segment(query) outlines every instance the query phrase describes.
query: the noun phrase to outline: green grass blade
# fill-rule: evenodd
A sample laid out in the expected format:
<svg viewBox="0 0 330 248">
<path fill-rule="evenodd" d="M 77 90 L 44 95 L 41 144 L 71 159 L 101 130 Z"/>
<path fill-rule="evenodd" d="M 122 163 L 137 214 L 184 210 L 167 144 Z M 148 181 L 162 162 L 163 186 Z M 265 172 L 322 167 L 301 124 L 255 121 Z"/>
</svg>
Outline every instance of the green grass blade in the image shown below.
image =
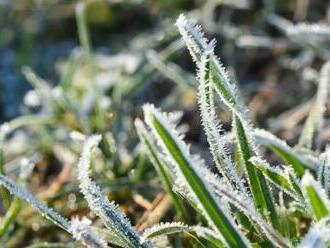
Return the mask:
<svg viewBox="0 0 330 248">
<path fill-rule="evenodd" d="M 203 55 L 201 59 L 198 78 L 200 83 L 199 87 L 198 98 L 202 121 L 207 138 L 210 148 L 213 159 L 219 171 L 224 177 L 227 183 L 231 186 L 233 190 L 237 190 L 246 193 L 247 191 L 238 175 L 235 167 L 231 160 L 227 154 L 227 150 L 225 146 L 224 138 L 220 134 L 222 128 L 216 115 L 214 102 L 213 95 L 213 87 L 212 87 L 209 79 L 210 67 L 210 62 L 209 55 Z"/>
<path fill-rule="evenodd" d="M 315 181 L 313 177 L 310 173 L 306 172 L 302 179 L 302 183 L 303 191 L 306 201 L 307 201 L 314 218 L 317 220 L 319 220 L 329 215 L 329 212 L 330 202 L 325 193 L 324 190 L 317 181 Z"/>
<path fill-rule="evenodd" d="M 178 222 L 173 222 L 171 223 L 162 223 L 154 226 L 148 229 L 143 233 L 143 237 L 146 239 L 150 239 L 164 235 L 168 235 L 178 233 L 186 232 L 190 234 L 191 235 L 196 236 L 197 239 L 200 238 L 210 241 L 215 246 L 220 248 L 224 247 L 223 242 L 219 236 L 212 230 L 204 227 L 194 226 L 189 226 L 185 224 Z"/>
<path fill-rule="evenodd" d="M 238 209 L 253 223 L 254 223 L 258 230 L 270 241 L 277 247 L 291 247 L 290 242 L 283 237 L 267 222 L 263 219 L 259 212 L 257 212 L 253 205 L 253 202 L 246 198 L 246 196 L 239 192 L 231 192 L 227 187 L 220 184 L 210 176 L 207 180 L 214 189 L 215 193 L 227 201 Z"/>
<path fill-rule="evenodd" d="M 302 193 L 300 187 L 298 189 L 292 185 L 292 181 L 289 177 L 295 177 L 294 172 L 288 167 L 284 169 L 277 167 L 271 167 L 267 162 L 256 157 L 252 157 L 250 160 L 265 176 L 266 178 L 280 189 L 287 193 L 289 195 L 293 197 L 294 199 L 301 200 Z"/>
<path fill-rule="evenodd" d="M 162 114 L 151 105 L 145 105 L 144 108 L 145 118 L 146 122 L 151 129 L 167 155 L 172 161 L 178 174 L 178 175 L 194 195 L 196 200 L 200 206 L 205 216 L 217 232 L 222 235 L 228 246 L 233 247 L 247 247 L 247 242 L 243 235 L 240 233 L 232 219 L 226 214 L 216 198 L 214 194 L 204 180 L 203 165 L 199 165 L 197 160 L 192 158 L 185 146 L 184 142 L 176 137 L 180 136 L 176 132 L 174 126 L 167 120 L 166 116 Z"/>
<path fill-rule="evenodd" d="M 330 82 L 330 61 L 325 63 L 321 69 L 319 83 L 314 103 L 310 111 L 308 116 L 303 130 L 298 143 L 299 147 L 311 150 L 313 143 L 313 139 L 322 126 L 323 120 L 322 116 L 326 108 L 325 107 L 327 101 Z"/>
<path fill-rule="evenodd" d="M 293 168 L 298 177 L 300 178 L 302 177 L 304 173 L 306 168 L 313 170 L 316 168 L 312 168 L 308 163 L 303 157 L 303 156 L 298 154 L 290 147 L 286 144 L 286 142 L 276 137 L 272 134 L 266 131 L 266 130 L 257 129 L 255 130 L 254 131 L 254 135 L 257 140 L 257 141 L 266 146 L 279 156 L 286 163 L 292 165 Z"/>
<path fill-rule="evenodd" d="M 61 216 L 53 210 L 49 208 L 43 204 L 38 200 L 30 193 L 26 191 L 22 188 L 20 187 L 14 182 L 8 178 L 4 176 L 0 175 L 0 184 L 6 187 L 10 192 L 18 197 L 23 199 L 29 203 L 36 209 L 44 216 L 58 226 L 65 230 L 69 232 L 70 222 L 66 219 Z"/>
<path fill-rule="evenodd" d="M 161 179 L 166 191 L 170 194 L 174 205 L 179 215 L 183 221 L 188 222 L 190 218 L 189 217 L 181 201 L 178 197 L 173 191 L 172 187 L 173 183 L 167 171 L 168 169 L 163 159 L 159 156 L 159 152 L 156 148 L 156 143 L 152 135 L 148 131 L 145 125 L 140 119 L 135 119 L 135 126 L 138 133 L 140 139 L 144 145 L 146 149 L 150 159 L 156 170 Z"/>
<path fill-rule="evenodd" d="M 238 116 L 234 116 L 233 126 L 236 134 L 237 142 L 239 151 L 241 154 L 242 161 L 244 165 L 255 205 L 259 212 L 268 219 L 269 219 L 275 228 L 279 227 L 278 217 L 275 205 L 274 204 L 270 188 L 261 172 L 257 170 L 255 166 L 250 162 L 250 158 L 257 155 L 253 149 L 252 149 L 248 134 L 246 132 L 246 128 L 244 128 L 242 123 Z"/>
<path fill-rule="evenodd" d="M 318 182 L 320 183 L 320 184 L 324 189 L 327 195 L 329 195 L 330 191 L 330 147 L 327 147 L 325 152 L 320 155 L 320 164 L 318 168 L 317 175 Z"/>
</svg>

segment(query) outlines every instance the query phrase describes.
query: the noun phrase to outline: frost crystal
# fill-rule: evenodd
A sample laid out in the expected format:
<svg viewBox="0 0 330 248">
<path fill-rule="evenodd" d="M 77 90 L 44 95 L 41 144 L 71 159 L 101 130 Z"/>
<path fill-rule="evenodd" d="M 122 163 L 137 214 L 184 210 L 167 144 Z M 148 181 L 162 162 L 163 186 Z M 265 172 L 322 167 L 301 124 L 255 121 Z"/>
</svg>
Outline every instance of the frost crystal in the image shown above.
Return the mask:
<svg viewBox="0 0 330 248">
<path fill-rule="evenodd" d="M 106 241 L 100 238 L 90 226 L 91 222 L 88 218 L 84 217 L 80 220 L 79 221 L 79 217 L 73 217 L 71 221 L 71 225 L 69 230 L 72 234 L 75 239 L 82 242 L 85 245 L 90 248 L 107 248 L 108 246 Z"/>
</svg>

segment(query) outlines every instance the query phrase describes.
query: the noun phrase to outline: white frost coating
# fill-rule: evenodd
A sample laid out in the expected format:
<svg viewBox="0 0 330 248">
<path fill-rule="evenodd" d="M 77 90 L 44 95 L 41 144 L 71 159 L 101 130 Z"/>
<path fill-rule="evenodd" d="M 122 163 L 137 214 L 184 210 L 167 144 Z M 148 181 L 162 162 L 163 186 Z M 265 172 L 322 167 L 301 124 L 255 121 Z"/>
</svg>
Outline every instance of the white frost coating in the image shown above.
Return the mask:
<svg viewBox="0 0 330 248">
<path fill-rule="evenodd" d="M 142 235 L 144 239 L 147 239 L 155 237 L 162 235 L 167 235 L 171 234 L 190 230 L 190 227 L 187 225 L 181 222 L 168 222 L 164 223 L 161 223 L 153 226 L 147 229 L 146 229 Z"/>
<path fill-rule="evenodd" d="M 243 191 L 247 195 L 247 191 L 243 184 L 245 183 L 238 176 L 235 168 L 233 163 L 227 154 L 226 141 L 220 134 L 222 130 L 222 126 L 218 119 L 216 115 L 214 102 L 213 97 L 213 89 L 208 78 L 209 68 L 206 68 L 209 62 L 209 58 L 203 55 L 201 61 L 198 76 L 200 84 L 199 83 L 198 101 L 201 114 L 202 122 L 207 138 L 214 161 L 217 167 L 233 190 Z"/>
<path fill-rule="evenodd" d="M 289 25 L 287 29 L 286 27 L 286 32 L 289 36 L 300 37 L 298 38 L 303 38 L 305 39 L 307 37 L 317 39 L 315 38 L 321 39 L 325 39 L 329 40 L 330 38 L 330 28 L 328 25 L 318 24 L 304 23 L 300 23 L 296 25 Z"/>
<path fill-rule="evenodd" d="M 304 157 L 300 154 L 298 155 L 284 140 L 280 139 L 271 133 L 263 129 L 254 129 L 253 133 L 256 139 L 261 143 L 266 146 L 271 145 L 280 148 L 293 157 L 305 166 L 312 170 L 316 168 L 311 167 Z"/>
<path fill-rule="evenodd" d="M 281 190 L 282 190 L 289 195 L 295 200 L 296 200 L 298 204 L 304 208 L 306 208 L 304 199 L 302 199 L 301 194 L 300 194 L 294 190 L 293 184 L 302 192 L 302 188 L 298 179 L 297 178 L 295 173 L 292 167 L 287 165 L 282 169 L 280 166 L 271 166 L 268 162 L 264 160 L 259 157 L 254 156 L 249 160 L 262 171 L 263 169 L 271 173 L 278 175 L 278 177 L 282 177 L 289 184 L 287 185 L 281 185 L 277 183 L 279 182 L 274 181 L 270 175 L 264 174 L 266 178 Z"/>
<path fill-rule="evenodd" d="M 223 198 L 227 201 L 232 204 L 244 213 L 251 221 L 255 223 L 264 234 L 272 241 L 280 247 L 289 247 L 291 246 L 290 242 L 283 237 L 276 231 L 265 221 L 264 221 L 259 212 L 257 212 L 253 204 L 250 200 L 246 198 L 246 196 L 238 192 L 233 192 L 225 186 L 223 184 L 219 184 L 218 181 L 211 177 L 209 177 L 205 180 L 213 187 L 215 192 L 219 197 Z"/>
<path fill-rule="evenodd" d="M 302 241 L 297 247 L 300 248 L 326 248 L 328 247 L 328 243 L 330 240 L 329 218 L 328 218 L 318 222 L 312 226 Z"/>
<path fill-rule="evenodd" d="M 207 236 L 217 239 L 222 242 L 225 242 L 222 237 L 215 232 L 211 229 L 200 226 L 189 226 L 183 223 L 179 222 L 169 222 L 165 223 L 162 223 L 155 225 L 148 229 L 143 233 L 143 237 L 146 238 L 155 238 L 161 235 L 168 235 L 176 233 L 187 232 L 191 232 L 195 233 L 198 237 L 202 237 L 207 238 Z"/>
<path fill-rule="evenodd" d="M 300 146 L 308 149 L 312 149 L 313 137 L 321 128 L 323 124 L 323 120 L 322 116 L 326 109 L 326 105 L 328 94 L 329 87 L 330 83 L 330 61 L 326 62 L 321 69 L 319 83 L 316 95 L 316 98 L 310 111 L 300 138 L 299 143 Z M 330 36 L 330 27 L 329 30 L 329 38 Z"/>
<path fill-rule="evenodd" d="M 26 191 L 20 187 L 14 182 L 8 178 L 4 176 L 0 175 L 0 184 L 1 184 L 9 190 L 11 194 L 13 194 L 23 199 L 33 206 L 36 209 L 44 216 L 63 229 L 69 232 L 69 230 L 70 224 L 68 220 L 57 213 L 53 210 L 54 209 L 49 208 L 38 200 L 30 193 Z"/>
<path fill-rule="evenodd" d="M 96 213 L 104 222 L 104 223 L 109 229 L 115 233 L 130 247 L 141 247 L 146 248 L 151 246 L 148 242 L 143 242 L 140 237 L 135 231 L 129 222 L 122 213 L 118 211 L 117 206 L 113 203 L 109 202 L 107 198 L 102 194 L 98 186 L 91 180 L 90 175 L 90 165 L 92 152 L 94 148 L 98 145 L 101 140 L 101 135 L 93 135 L 86 139 L 83 147 L 83 151 L 80 159 L 78 165 L 78 178 L 80 182 L 80 187 L 81 191 L 84 195 L 92 211 Z"/>
<path fill-rule="evenodd" d="M 223 205 L 219 203 L 218 198 L 214 193 L 210 186 L 207 182 L 205 178 L 215 175 L 208 170 L 202 160 L 200 160 L 198 156 L 191 155 L 189 148 L 184 141 L 179 138 L 180 136 L 177 131 L 175 125 L 168 120 L 164 114 L 157 109 L 151 104 L 146 104 L 143 106 L 145 121 L 152 131 L 157 138 L 159 145 L 163 148 L 164 152 L 169 157 L 172 164 L 174 165 L 175 171 L 178 177 L 177 180 L 185 186 L 196 199 L 195 203 L 199 209 L 200 208 L 210 224 L 214 227 L 213 220 L 208 216 L 207 212 L 203 206 L 198 200 L 198 196 L 194 192 L 193 188 L 188 182 L 183 173 L 179 167 L 164 143 L 161 137 L 154 126 L 153 119 L 155 119 L 164 127 L 180 150 L 185 159 L 189 164 L 191 168 L 199 178 L 206 188 L 211 196 L 216 200 L 217 206 L 225 215 L 227 220 L 231 223 L 232 227 L 236 229 L 237 233 L 240 234 L 242 241 L 248 244 L 248 242 L 244 235 L 241 234 L 233 220 L 226 209 Z"/>
<path fill-rule="evenodd" d="M 200 26 L 196 25 L 196 23 L 195 22 L 191 20 L 187 20 L 185 16 L 182 13 L 177 20 L 176 25 L 178 27 L 179 31 L 185 42 L 195 62 L 199 62 L 202 55 L 211 51 L 213 51 L 215 43 L 215 39 L 210 42 L 206 39 L 202 31 Z"/>
<path fill-rule="evenodd" d="M 329 195 L 330 191 L 330 147 L 326 147 L 326 152 L 321 154 L 320 157 L 320 166 L 318 167 L 318 171 L 317 175 L 318 177 L 318 181 L 323 187 L 327 195 Z"/>
<path fill-rule="evenodd" d="M 324 205 L 328 207 L 330 206 L 330 202 L 327 196 L 325 191 L 321 186 L 313 177 L 308 171 L 306 171 L 303 177 L 301 182 L 303 190 L 303 194 L 304 194 L 306 199 L 308 199 L 306 189 L 306 187 L 311 186 L 320 198 L 324 204 Z"/>
<path fill-rule="evenodd" d="M 94 230 L 90 227 L 91 222 L 88 218 L 84 217 L 80 220 L 79 221 L 79 217 L 73 217 L 71 221 L 71 225 L 69 230 L 72 234 L 75 239 L 79 241 L 83 244 L 87 246 L 89 248 L 107 248 L 108 246 L 106 241 L 100 238 Z"/>
</svg>

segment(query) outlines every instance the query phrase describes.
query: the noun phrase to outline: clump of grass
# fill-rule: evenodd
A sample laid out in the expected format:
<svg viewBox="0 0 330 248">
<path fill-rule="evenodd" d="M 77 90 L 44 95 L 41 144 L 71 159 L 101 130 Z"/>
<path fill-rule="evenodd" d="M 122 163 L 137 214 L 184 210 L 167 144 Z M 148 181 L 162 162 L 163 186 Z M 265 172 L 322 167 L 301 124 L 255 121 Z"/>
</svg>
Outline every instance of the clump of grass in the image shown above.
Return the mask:
<svg viewBox="0 0 330 248">
<path fill-rule="evenodd" d="M 267 131 L 256 129 L 248 118 L 247 108 L 241 99 L 235 84 L 228 75 L 224 67 L 214 53 L 215 41 L 208 41 L 198 26 L 181 15 L 176 24 L 187 46 L 198 69 L 197 76 L 199 84 L 198 97 L 201 118 L 214 162 L 218 171 L 214 173 L 199 157 L 191 152 L 178 128 L 178 114 L 165 113 L 151 104 L 144 105 L 144 122 L 138 119 L 135 123 L 137 131 L 147 153 L 162 181 L 165 189 L 171 196 L 180 222 L 163 223 L 149 228 L 141 235 L 118 209 L 115 204 L 111 203 L 92 180 L 90 174 L 90 167 L 93 152 L 101 141 L 102 136 L 93 135 L 86 138 L 78 165 L 78 177 L 81 190 L 90 208 L 102 221 L 106 228 L 96 228 L 86 219 L 78 219 L 68 220 L 38 201 L 35 197 L 4 176 L 0 175 L 0 184 L 7 188 L 12 194 L 24 199 L 54 223 L 72 235 L 74 239 L 89 247 L 106 247 L 110 244 L 126 248 L 157 247 L 159 239 L 167 235 L 185 233 L 194 238 L 188 245 L 199 247 L 326 247 L 330 241 L 330 215 L 329 194 L 330 182 L 329 173 L 330 149 L 320 152 L 319 147 L 314 148 L 313 144 L 320 126 L 316 124 L 321 121 L 330 80 L 330 67 L 328 61 L 321 69 L 319 87 L 314 104 L 297 147 L 293 148 Z M 215 92 L 232 115 L 233 141 L 237 156 L 233 157 L 228 148 L 229 139 L 223 129 L 216 113 L 216 103 Z M 269 164 L 258 149 L 262 145 L 267 146 L 284 160 L 285 165 L 281 166 Z M 190 217 L 188 212 L 192 212 L 199 216 L 198 220 Z M 303 230 L 308 219 L 308 230 Z M 185 208 L 185 204 L 191 205 L 191 209 Z M 239 169 L 237 165 L 242 165 L 243 171 Z M 178 236 L 185 240 L 184 235 Z"/>
</svg>

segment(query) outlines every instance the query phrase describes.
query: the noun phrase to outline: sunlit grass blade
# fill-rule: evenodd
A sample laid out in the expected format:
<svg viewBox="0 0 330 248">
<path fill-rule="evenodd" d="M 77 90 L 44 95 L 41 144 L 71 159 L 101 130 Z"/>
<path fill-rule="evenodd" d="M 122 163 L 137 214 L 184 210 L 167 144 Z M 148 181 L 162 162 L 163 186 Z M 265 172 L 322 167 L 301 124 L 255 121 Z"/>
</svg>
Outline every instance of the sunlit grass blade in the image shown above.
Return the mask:
<svg viewBox="0 0 330 248">
<path fill-rule="evenodd" d="M 246 170 L 250 187 L 256 206 L 263 215 L 266 211 L 270 214 L 270 218 L 274 226 L 278 226 L 278 220 L 270 189 L 262 174 L 248 161 L 251 157 L 256 155 L 252 135 L 245 120 L 245 110 L 240 100 L 235 84 L 231 83 L 228 77 L 227 72 L 213 53 L 214 41 L 208 42 L 201 31 L 200 27 L 195 26 L 191 21 L 186 19 L 184 15 L 180 15 L 176 24 L 194 60 L 200 65 L 202 57 L 209 54 L 209 79 L 223 102 L 234 114 L 234 120 L 233 124 L 237 139 L 238 147 L 241 154 L 242 161 Z"/>
<path fill-rule="evenodd" d="M 141 141 L 144 145 L 146 149 L 150 159 L 154 166 L 157 172 L 161 179 L 166 191 L 170 194 L 175 207 L 178 213 L 186 223 L 189 219 L 188 215 L 181 201 L 178 197 L 173 191 L 172 187 L 173 183 L 168 172 L 169 168 L 165 163 L 164 159 L 161 158 L 159 152 L 156 147 L 156 142 L 153 137 L 149 132 L 144 124 L 140 119 L 135 119 L 135 126 Z"/>
<path fill-rule="evenodd" d="M 217 195 L 227 201 L 241 211 L 251 222 L 255 224 L 256 228 L 262 233 L 263 233 L 268 240 L 278 247 L 291 247 L 290 242 L 283 237 L 266 221 L 262 217 L 259 212 L 257 212 L 252 202 L 248 199 L 246 197 L 243 193 L 239 192 L 232 192 L 225 186 L 217 182 L 214 177 L 208 177 L 206 180 L 212 187 Z"/>
<path fill-rule="evenodd" d="M 14 182 L 10 179 L 4 176 L 0 175 L 0 184 L 1 184 L 5 187 L 13 194 L 23 199 L 33 206 L 36 209 L 43 215 L 48 219 L 52 221 L 55 224 L 65 230 L 69 232 L 70 222 L 66 219 L 61 216 L 53 210 L 49 208 L 43 204 L 38 200 L 30 193 L 21 188 Z"/>
<path fill-rule="evenodd" d="M 302 192 L 299 185 L 297 189 L 293 184 L 292 186 L 292 180 L 289 178 L 292 177 L 296 179 L 295 181 L 299 181 L 298 180 L 295 175 L 291 168 L 287 167 L 284 169 L 279 168 L 281 167 L 271 167 L 266 161 L 262 160 L 257 157 L 252 157 L 250 160 L 265 176 L 268 180 L 278 187 L 281 191 L 282 190 L 295 199 L 301 202 Z"/>
<path fill-rule="evenodd" d="M 213 95 L 213 89 L 210 82 L 209 78 L 210 68 L 210 64 L 209 55 L 202 55 L 201 59 L 198 78 L 199 78 L 199 85 L 198 100 L 201 114 L 202 122 L 208 141 L 213 158 L 218 169 L 232 189 L 247 193 L 242 181 L 237 174 L 236 168 L 232 162 L 227 154 L 226 143 L 222 141 L 225 139 L 220 134 L 222 128 L 216 115 L 214 102 Z"/>
<path fill-rule="evenodd" d="M 265 130 L 259 129 L 255 129 L 254 132 L 254 136 L 256 137 L 257 141 L 266 146 L 279 156 L 286 163 L 292 165 L 298 177 L 301 178 L 303 175 L 306 168 L 314 170 L 316 168 L 312 168 L 302 155 L 297 154 L 293 149 L 286 144 L 286 142 L 278 138 L 269 132 Z"/>
<path fill-rule="evenodd" d="M 116 205 L 110 202 L 102 193 L 98 186 L 91 180 L 90 175 L 90 167 L 92 152 L 97 146 L 101 140 L 101 135 L 95 135 L 86 139 L 84 143 L 83 150 L 78 165 L 78 178 L 80 182 L 80 187 L 81 191 L 84 195 L 92 211 L 96 213 L 103 221 L 106 226 L 119 237 L 123 240 L 128 247 L 136 248 L 141 247 L 145 248 L 150 247 L 149 242 L 143 242 L 140 238 L 139 234 L 135 231 L 129 222 L 123 214 L 118 210 Z"/>
<path fill-rule="evenodd" d="M 278 217 L 275 205 L 274 204 L 271 190 L 264 177 L 262 172 L 258 171 L 256 167 L 250 162 L 250 158 L 257 155 L 253 148 L 252 149 L 253 144 L 249 140 L 251 137 L 246 133 L 247 129 L 243 127 L 241 120 L 236 116 L 234 116 L 233 125 L 234 130 L 236 134 L 237 143 L 241 158 L 245 168 L 250 187 L 254 200 L 255 206 L 262 215 L 269 219 L 275 228 L 279 227 Z"/>
<path fill-rule="evenodd" d="M 319 83 L 314 103 L 310 111 L 308 116 L 303 130 L 299 140 L 299 146 L 306 149 L 311 150 L 313 145 L 313 137 L 315 141 L 315 136 L 319 131 L 322 126 L 323 120 L 322 116 L 325 110 L 326 102 L 328 98 L 328 90 L 330 83 L 330 61 L 323 65 L 321 69 Z"/>
<path fill-rule="evenodd" d="M 145 118 L 146 122 L 153 132 L 163 149 L 165 154 L 171 159 L 178 176 L 193 194 L 200 208 L 211 225 L 218 233 L 222 235 L 228 246 L 233 247 L 247 247 L 247 241 L 237 228 L 231 217 L 226 213 L 216 197 L 204 179 L 205 173 L 202 171 L 207 169 L 196 159 L 191 156 L 184 142 L 178 138 L 179 136 L 174 127 L 167 119 L 165 115 L 161 113 L 151 105 L 145 105 L 144 108 Z"/>
<path fill-rule="evenodd" d="M 148 229 L 143 233 L 143 237 L 146 239 L 150 239 L 164 235 L 170 235 L 172 234 L 186 232 L 198 238 L 202 238 L 209 241 L 217 247 L 224 247 L 223 242 L 220 236 L 216 234 L 213 230 L 204 227 L 196 226 L 189 226 L 185 224 L 178 222 L 174 222 L 170 223 L 162 223 L 154 226 Z"/>
<path fill-rule="evenodd" d="M 319 220 L 323 218 L 328 216 L 330 212 L 329 213 L 330 202 L 324 191 L 324 190 L 318 182 L 314 180 L 313 176 L 310 173 L 306 172 L 302 179 L 302 183 L 303 191 L 305 198 L 308 203 L 311 212 L 313 216 L 316 220 Z"/>
<path fill-rule="evenodd" d="M 318 182 L 319 182 L 324 189 L 327 195 L 329 195 L 330 191 L 330 147 L 327 147 L 325 152 L 320 155 L 320 164 L 318 168 L 317 175 Z"/>
</svg>

